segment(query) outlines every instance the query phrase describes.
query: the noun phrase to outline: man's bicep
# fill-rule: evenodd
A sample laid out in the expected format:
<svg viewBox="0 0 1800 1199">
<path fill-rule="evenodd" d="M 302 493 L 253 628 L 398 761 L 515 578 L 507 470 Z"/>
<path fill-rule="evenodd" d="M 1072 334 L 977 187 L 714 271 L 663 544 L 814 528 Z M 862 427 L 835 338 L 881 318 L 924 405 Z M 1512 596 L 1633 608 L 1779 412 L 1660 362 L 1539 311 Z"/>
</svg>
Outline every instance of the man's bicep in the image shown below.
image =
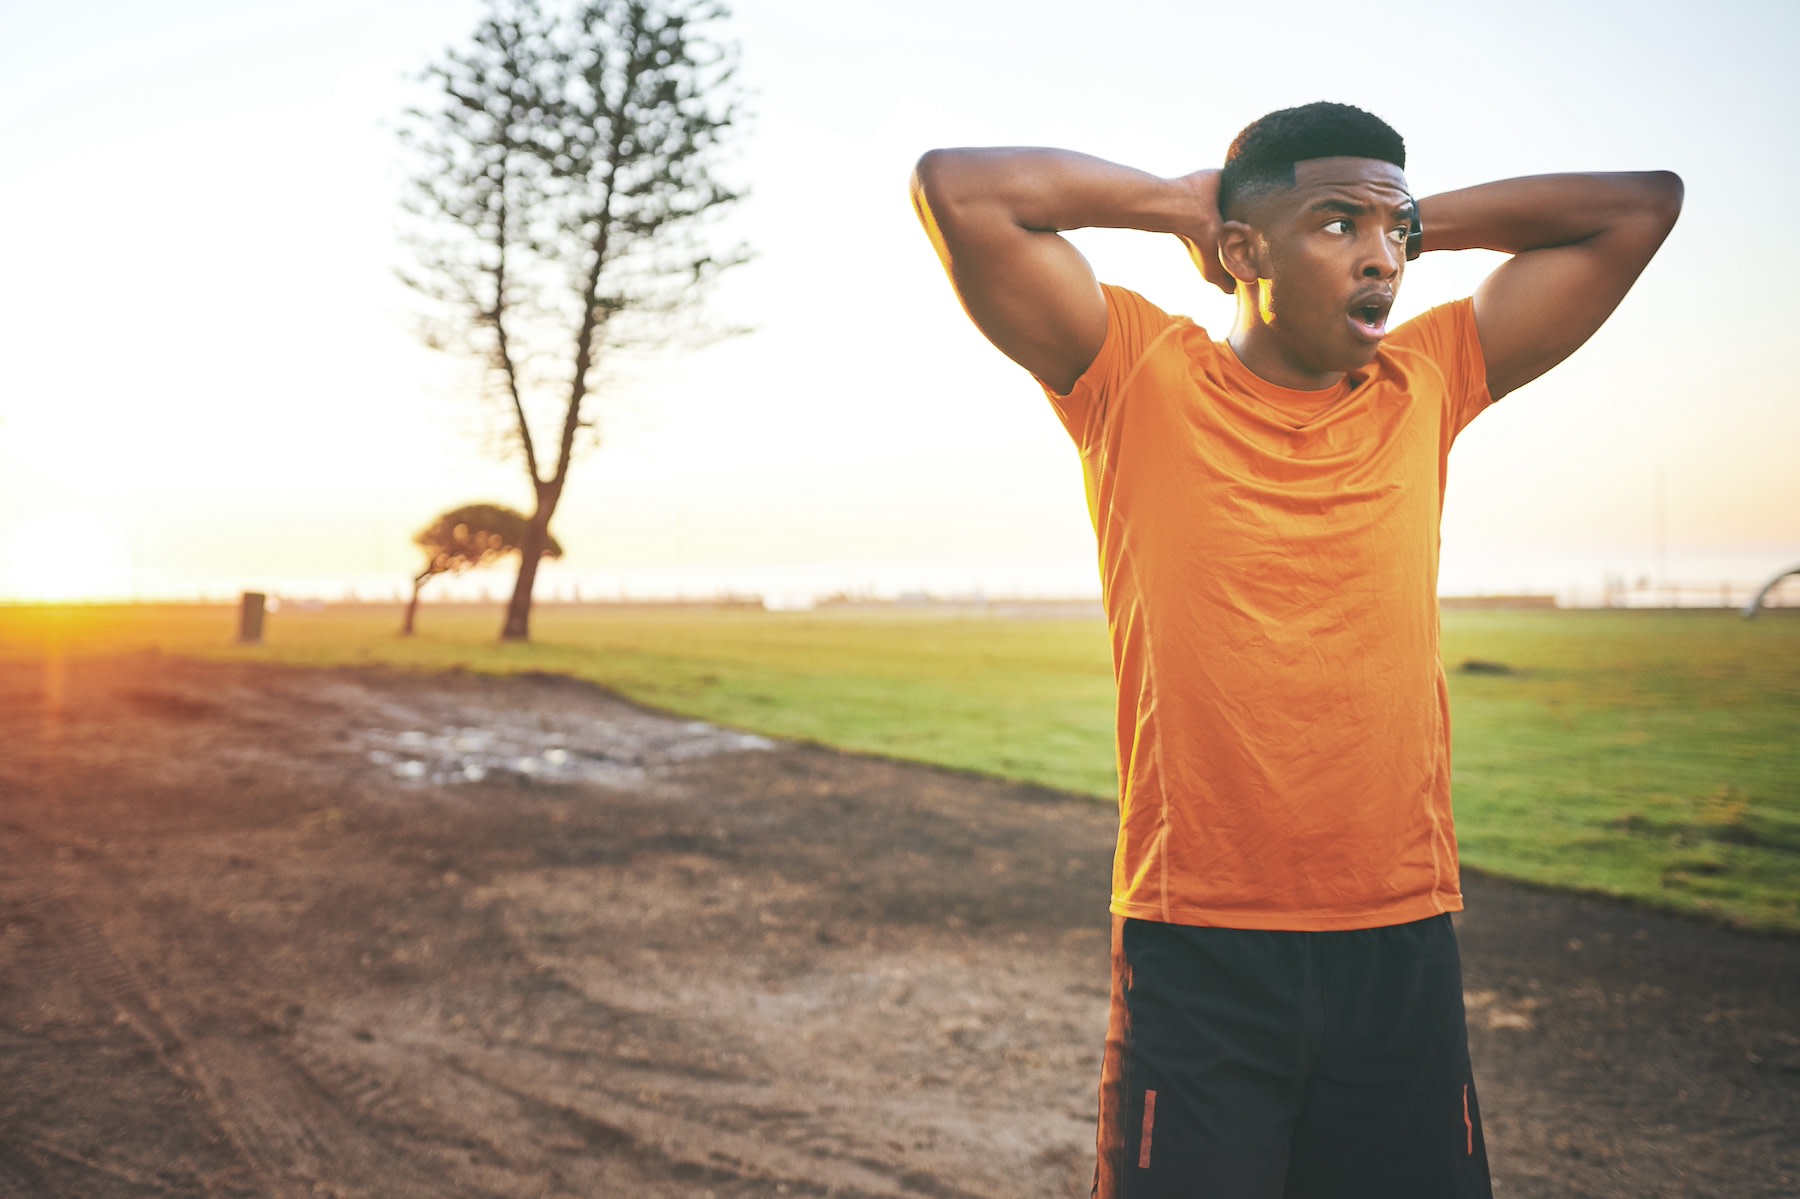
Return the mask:
<svg viewBox="0 0 1800 1199">
<path fill-rule="evenodd" d="M 1586 342 L 1615 310 L 1657 249 L 1665 232 L 1645 223 L 1641 227 L 1628 225 L 1590 241 L 1524 252 L 1501 264 L 1475 292 L 1475 317 L 1487 366 L 1488 387 L 1495 400 L 1546 373 Z"/>
<path fill-rule="evenodd" d="M 976 201 L 957 203 L 934 193 L 928 182 L 929 155 L 915 178 L 914 204 L 966 312 L 984 335 L 1008 357 L 1060 392 L 1068 392 L 1098 353 L 1108 330 L 1105 298 L 1090 266 L 1077 249 L 1057 233 L 1023 228 L 999 204 Z"/>
<path fill-rule="evenodd" d="M 974 323 L 999 350 L 1059 393 L 1067 394 L 1093 361 L 1104 343 L 1107 330 L 1106 300 L 1092 270 L 1078 250 L 1056 234 L 1033 234 L 1028 244 L 997 245 L 990 253 L 954 257 L 946 264 L 954 287 Z"/>
</svg>

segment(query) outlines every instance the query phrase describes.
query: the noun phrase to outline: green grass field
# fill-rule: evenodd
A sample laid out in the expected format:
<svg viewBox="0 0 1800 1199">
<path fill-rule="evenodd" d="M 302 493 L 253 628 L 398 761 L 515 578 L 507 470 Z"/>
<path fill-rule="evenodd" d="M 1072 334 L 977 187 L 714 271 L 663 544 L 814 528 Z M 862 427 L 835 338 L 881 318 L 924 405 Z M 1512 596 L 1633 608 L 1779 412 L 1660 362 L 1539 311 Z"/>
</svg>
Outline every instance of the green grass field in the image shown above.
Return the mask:
<svg viewBox="0 0 1800 1199">
<path fill-rule="evenodd" d="M 1558 887 L 1606 893 L 1752 928 L 1800 932 L 1800 613 L 1776 611 L 1749 623 L 1726 611 L 1462 611 L 1444 612 L 1444 657 L 1451 669 L 1458 824 L 1466 863 L 1485 871 Z M 930 611 L 775 614 L 751 610 L 636 610 L 543 606 L 534 615 L 534 645 L 496 643 L 497 608 L 445 605 L 422 610 L 418 638 L 397 638 L 398 609 L 374 606 L 274 613 L 262 648 L 232 646 L 235 613 L 220 607 L 0 608 L 0 660 L 146 649 L 323 666 L 378 663 L 419 670 L 546 671 L 585 677 L 646 704 L 760 732 L 988 773 L 1107 798 L 1114 794 L 1110 669 L 1104 626 L 1097 620 L 1015 619 Z M 1456 669 L 1468 658 L 1503 663 L 1512 673 L 1472 674 Z"/>
</svg>

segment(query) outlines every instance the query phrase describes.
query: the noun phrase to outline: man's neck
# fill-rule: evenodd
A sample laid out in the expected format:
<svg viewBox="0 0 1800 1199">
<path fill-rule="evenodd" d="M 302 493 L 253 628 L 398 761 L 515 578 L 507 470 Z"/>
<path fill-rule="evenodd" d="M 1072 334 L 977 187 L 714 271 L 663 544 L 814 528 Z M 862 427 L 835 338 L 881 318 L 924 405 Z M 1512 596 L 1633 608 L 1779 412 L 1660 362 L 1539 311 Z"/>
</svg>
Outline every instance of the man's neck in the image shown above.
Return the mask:
<svg viewBox="0 0 1800 1199">
<path fill-rule="evenodd" d="M 1317 371 L 1296 363 L 1285 353 L 1278 337 L 1269 327 L 1248 289 L 1240 285 L 1237 300 L 1237 314 L 1228 342 L 1240 362 L 1258 377 L 1276 386 L 1303 391 L 1322 391 L 1336 387 L 1346 377 L 1343 371 Z"/>
</svg>

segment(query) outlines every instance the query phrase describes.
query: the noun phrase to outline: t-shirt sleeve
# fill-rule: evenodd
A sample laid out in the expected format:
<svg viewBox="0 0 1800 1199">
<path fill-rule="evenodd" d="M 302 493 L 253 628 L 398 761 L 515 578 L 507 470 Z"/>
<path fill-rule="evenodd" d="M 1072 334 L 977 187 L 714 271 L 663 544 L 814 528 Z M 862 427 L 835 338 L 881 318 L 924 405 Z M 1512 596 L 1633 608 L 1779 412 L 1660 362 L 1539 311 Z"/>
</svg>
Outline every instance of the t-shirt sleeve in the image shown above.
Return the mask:
<svg viewBox="0 0 1800 1199">
<path fill-rule="evenodd" d="M 1394 332 L 1393 340 L 1420 352 L 1438 364 L 1446 383 L 1447 431 L 1453 437 L 1492 403 L 1486 381 L 1486 367 L 1475 319 L 1473 298 L 1466 298 L 1438 306 L 1406 323 Z"/>
<path fill-rule="evenodd" d="M 1083 451 L 1099 439 L 1111 401 L 1156 338 L 1176 320 L 1140 295 L 1123 288 L 1102 284 L 1108 310 L 1108 331 L 1097 356 L 1066 396 L 1041 383 L 1066 430 Z"/>
</svg>

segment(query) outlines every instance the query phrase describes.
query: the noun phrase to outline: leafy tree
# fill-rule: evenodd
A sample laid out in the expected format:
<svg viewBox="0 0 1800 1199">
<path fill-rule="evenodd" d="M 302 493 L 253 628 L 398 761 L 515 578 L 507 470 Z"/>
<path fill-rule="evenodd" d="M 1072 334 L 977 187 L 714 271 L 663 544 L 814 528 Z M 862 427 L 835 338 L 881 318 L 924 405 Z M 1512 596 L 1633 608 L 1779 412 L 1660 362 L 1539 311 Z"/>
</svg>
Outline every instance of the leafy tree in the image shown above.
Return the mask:
<svg viewBox="0 0 1800 1199">
<path fill-rule="evenodd" d="M 528 535 L 530 522 L 521 512 L 498 504 L 476 504 L 453 509 L 441 515 L 412 539 L 427 553 L 424 569 L 414 578 L 412 595 L 405 614 L 401 635 L 412 636 L 421 587 L 433 577 L 488 565 L 509 553 L 519 551 Z M 546 538 L 539 557 L 560 558 L 564 552 L 552 536 Z"/>
<path fill-rule="evenodd" d="M 734 46 L 709 33 L 726 11 L 711 0 L 585 0 L 567 14 L 546 13 L 538 0 L 493 0 L 472 41 L 428 69 L 437 106 L 409 111 L 402 136 L 419 157 L 407 198 L 416 268 L 402 276 L 432 304 L 426 327 L 427 344 L 470 352 L 484 365 L 484 389 L 507 412 L 508 442 L 529 476 L 536 504 L 522 537 L 520 567 L 501 637 L 526 640 L 536 568 L 578 444 L 594 426 L 588 410 L 610 359 L 621 349 L 663 345 L 697 330 L 693 304 L 718 273 L 748 257 L 742 245 L 720 251 L 709 244 L 709 221 L 742 196 L 715 174 L 725 136 L 741 119 Z M 539 439 L 540 427 L 555 428 L 553 439 Z"/>
</svg>

